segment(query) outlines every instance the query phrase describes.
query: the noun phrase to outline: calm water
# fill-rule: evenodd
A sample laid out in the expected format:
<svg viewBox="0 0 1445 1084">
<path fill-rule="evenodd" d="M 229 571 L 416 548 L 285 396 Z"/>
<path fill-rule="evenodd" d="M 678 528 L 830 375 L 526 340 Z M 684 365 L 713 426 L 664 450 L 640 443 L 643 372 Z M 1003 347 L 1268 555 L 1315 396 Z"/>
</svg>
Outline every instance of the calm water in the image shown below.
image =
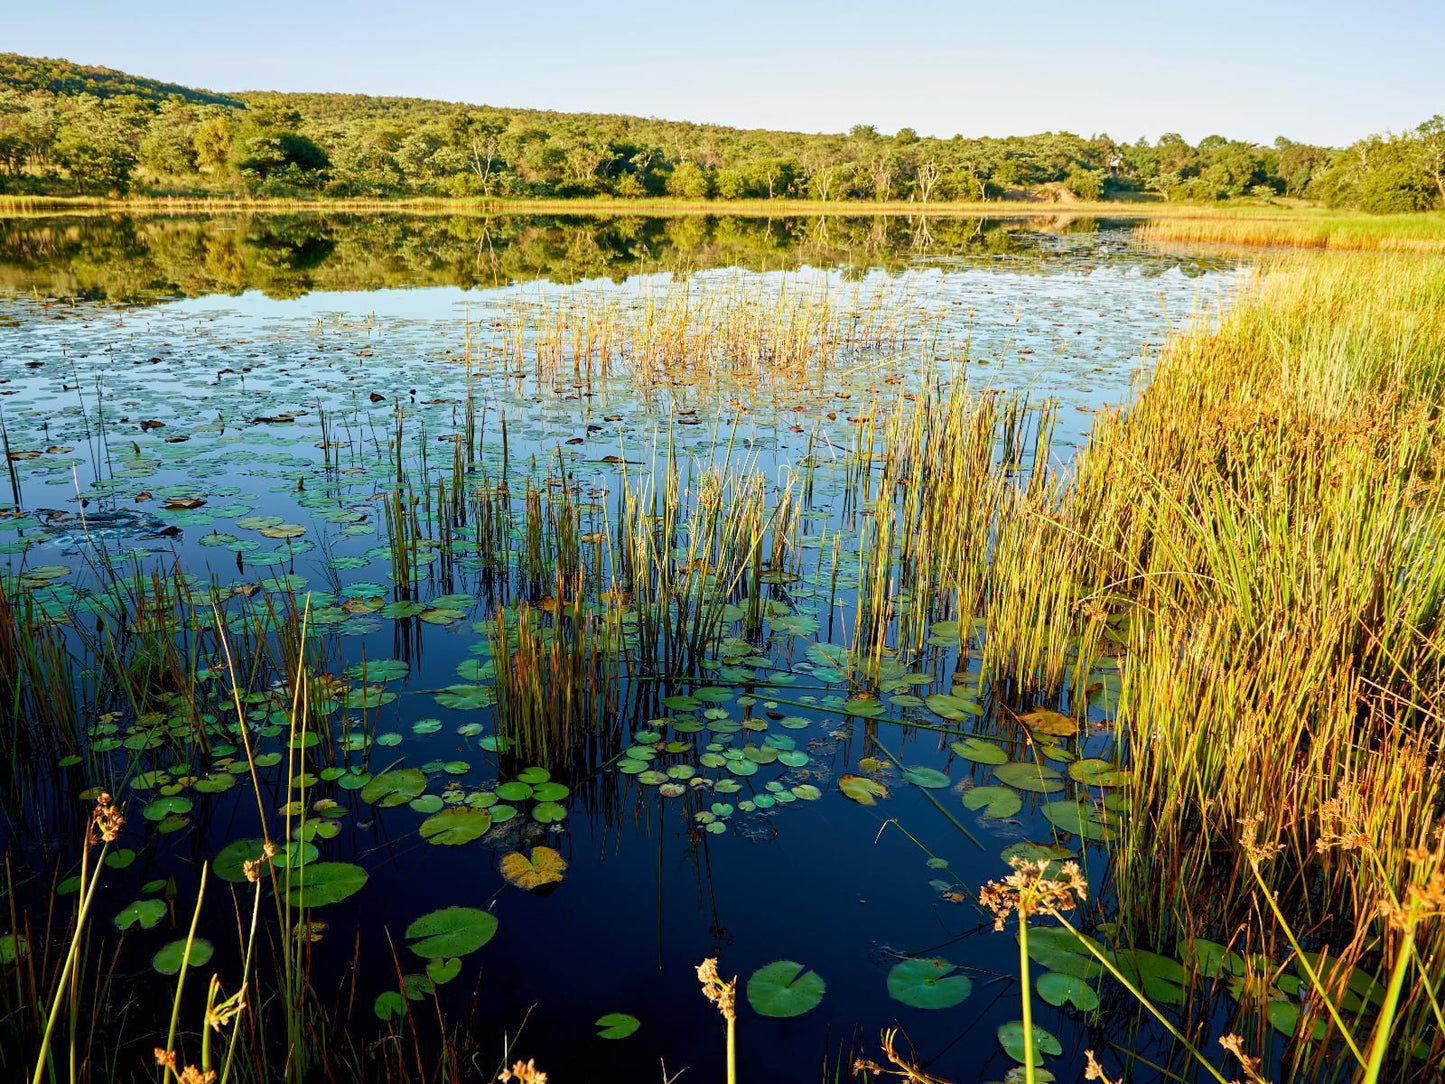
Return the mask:
<svg viewBox="0 0 1445 1084">
<path fill-rule="evenodd" d="M 1128 224 L 686 219 L 41 219 L 0 225 L 0 395 L 21 501 L 0 478 L 0 573 L 80 641 L 116 601 L 99 565 L 184 570 L 198 591 L 213 587 L 234 632 L 284 594 L 309 595 L 318 646 L 332 674 L 363 663 L 325 717 L 339 750 L 310 793 L 340 803 L 333 837 L 315 839 L 319 861 L 355 863 L 369 878 L 359 892 L 314 913 L 330 927 L 314 948 L 313 982 L 327 1001 L 343 986 L 359 936 L 357 1035 L 378 1028 L 370 1001 L 396 979 L 383 939 L 440 906 L 479 907 L 497 916 L 498 932 L 438 991 L 459 1022 L 475 997 L 480 1076 L 499 1060 L 504 1032 L 560 1082 L 655 1078 L 661 1066 L 694 1082 L 722 1079 L 722 1025 L 698 992 L 693 967 L 711 952 L 743 980 L 772 960 L 799 960 L 827 982 L 819 1007 L 787 1020 L 740 1012 L 740 1067 L 744 1080 L 813 1080 L 828 1058 L 877 1057 L 877 1031 L 901 1024 L 928 1070 L 956 1081 L 1001 1078 L 1011 1064 L 994 1031 L 1018 1016 L 1017 946 L 970 902 L 1011 844 L 1055 839 L 1034 792 L 1001 820 L 964 809 L 961 794 L 998 780 L 952 750 L 921 699 L 969 671 L 968 647 L 941 635 L 935 654 L 899 671 L 874 720 L 847 714 L 846 692 L 817 646 L 841 634 L 815 569 L 825 541 L 852 522 L 842 503 L 853 416 L 935 367 L 979 389 L 1015 390 L 1058 403 L 1057 457 L 1084 441 L 1092 410 L 1124 400 L 1150 351 L 1174 324 L 1215 311 L 1244 272 L 1218 259 L 1159 255 L 1134 244 Z M 536 799 L 495 793 L 530 765 L 497 749 L 488 701 L 491 615 L 518 600 L 461 547 L 451 566 L 426 552 L 412 606 L 397 607 L 382 507 L 400 460 L 419 492 L 448 475 L 470 376 L 481 439 L 467 476 L 561 478 L 583 496 L 583 531 L 606 532 L 624 484 L 657 472 L 667 433 L 684 470 L 698 478 L 722 445 L 777 486 L 812 467 L 801 584 L 772 593 L 766 638 L 721 644 L 710 675 L 665 692 L 702 695 L 665 704 L 641 681 L 624 698 L 616 746 L 550 768 L 564 815 L 535 817 Z M 53 879 L 74 872 L 75 794 L 106 785 L 129 800 L 131 865 L 107 871 L 97 921 L 112 940 L 111 914 L 173 877 L 183 924 L 202 862 L 258 832 L 256 803 L 231 746 L 185 756 L 153 734 L 167 711 L 96 702 L 89 739 L 62 769 L 6 798 L 0 838 L 30 873 L 18 898 L 38 916 Z M 584 313 L 567 331 L 665 309 L 720 323 L 725 299 L 828 306 L 841 327 L 859 331 L 828 364 L 825 387 L 737 374 L 645 384 L 624 364 L 585 378 L 535 363 L 548 313 Z M 907 957 L 947 958 L 973 980 L 971 996 L 948 1010 L 914 1008 L 889 997 L 888 972 Z M 844 798 L 836 784 L 877 741 L 930 784 L 915 787 L 884 765 L 889 799 L 869 807 Z M 1036 1019 L 1065 1049 L 1047 1064 L 1063 1080 L 1080 1077 L 1084 1047 L 1105 1047 L 1085 1015 L 1036 1002 Z M 533 894 L 505 884 L 500 856 L 540 844 L 558 849 L 569 864 L 562 882 Z M 179 934 L 171 918 L 124 934 L 119 968 L 139 1002 L 153 982 L 150 955 Z M 472 842 L 436 847 L 420 831 L 437 809 L 513 807 Z M 201 922 L 223 976 L 236 970 L 231 884 L 213 884 Z M 389 767 L 422 769 L 425 795 L 384 809 L 350 783 Z M 1108 890 L 1104 850 L 1063 834 L 1100 893 Z M 284 750 L 269 704 L 251 711 L 260 751 Z M 593 1021 L 615 1011 L 642 1021 L 630 1038 L 602 1040 Z M 1073 741 L 1062 756 L 1107 756 L 1111 739 L 1104 730 Z M 284 803 L 285 760 L 263 774 L 273 807 Z M 153 1042 L 137 1032 L 121 1063 L 142 1066 Z M 982 843 L 976 848 L 934 805 L 935 798 Z"/>
</svg>

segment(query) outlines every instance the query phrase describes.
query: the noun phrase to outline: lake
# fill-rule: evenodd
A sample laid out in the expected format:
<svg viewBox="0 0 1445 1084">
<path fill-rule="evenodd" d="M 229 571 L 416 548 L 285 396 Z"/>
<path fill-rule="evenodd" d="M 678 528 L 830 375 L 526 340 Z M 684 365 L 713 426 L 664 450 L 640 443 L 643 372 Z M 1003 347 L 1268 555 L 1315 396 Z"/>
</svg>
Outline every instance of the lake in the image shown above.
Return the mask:
<svg viewBox="0 0 1445 1084">
<path fill-rule="evenodd" d="M 1107 834 L 1123 743 L 1110 721 L 1117 657 L 1086 659 L 1050 698 L 990 682 L 986 628 L 897 563 L 925 509 L 892 500 L 897 448 L 936 448 L 918 404 L 967 402 L 987 422 L 975 439 L 1002 494 L 1067 475 L 1097 413 L 1124 404 L 1170 329 L 1215 317 L 1252 272 L 1217 252 L 1164 252 L 1135 240 L 1131 223 L 1090 220 L 300 216 L 37 218 L 0 222 L 0 400 L 10 477 L 0 479 L 0 552 L 7 620 L 47 646 L 0 676 L 17 732 L 44 708 L 56 737 L 46 749 L 15 739 L 0 802 L 17 909 L 32 957 L 69 941 L 46 925 L 51 891 L 77 891 L 84 819 L 100 789 L 125 802 L 127 823 L 102 872 L 93 919 L 111 980 L 98 1027 L 119 1079 L 142 1078 L 175 989 L 161 950 L 187 935 L 203 864 L 212 863 L 196 928 L 227 993 L 237 988 L 254 892 L 243 870 L 265 834 L 284 843 L 265 876 L 257 967 L 271 984 L 282 942 L 293 944 L 327 1042 L 371 1058 L 433 1057 L 441 1046 L 433 997 L 464 1050 L 460 1079 L 493 1079 L 506 1054 L 535 1059 L 554 1081 L 723 1080 L 723 1028 L 694 971 L 708 955 L 739 980 L 738 1061 L 742 1080 L 847 1079 L 854 1058 L 879 1059 L 879 1030 L 901 1026 L 919 1066 L 950 1081 L 1001 1080 L 1015 1063 L 997 1033 L 1019 1017 L 1018 945 L 977 902 L 979 887 L 1009 873 L 1004 854 L 1079 861 L 1093 889 L 1085 926 L 1110 916 Z M 1041 985 L 1033 1019 L 1059 1042 L 1044 1064 L 1063 1080 L 1080 1079 L 1086 1050 L 1125 1044 L 1143 1022 L 1129 997 L 1107 983 Z M 198 1032 L 205 978 L 188 983 L 181 1027 Z M 1046 942 L 1037 973 L 1093 963 Z M 1150 1059 L 1179 1064 L 1147 1027 L 1134 1040 Z M 1168 1079 L 1136 1063 L 1133 1080 Z"/>
</svg>

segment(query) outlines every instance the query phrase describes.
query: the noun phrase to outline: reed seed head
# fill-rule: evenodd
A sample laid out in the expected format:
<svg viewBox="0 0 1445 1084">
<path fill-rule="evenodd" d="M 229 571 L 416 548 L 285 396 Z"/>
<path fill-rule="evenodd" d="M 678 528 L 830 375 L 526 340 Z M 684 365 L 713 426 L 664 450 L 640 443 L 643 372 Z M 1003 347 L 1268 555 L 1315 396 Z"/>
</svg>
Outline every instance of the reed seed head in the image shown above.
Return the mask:
<svg viewBox="0 0 1445 1084">
<path fill-rule="evenodd" d="M 1014 857 L 1010 862 L 1014 872 L 1004 879 L 987 883 L 980 891 L 979 902 L 993 913 L 995 930 L 1003 931 L 1008 914 L 1017 912 L 1021 922 L 1042 911 L 1071 910 L 1087 898 L 1087 884 L 1077 863 L 1066 861 L 1052 877 L 1047 872 L 1051 864 L 1049 860 L 1031 861 Z"/>
</svg>

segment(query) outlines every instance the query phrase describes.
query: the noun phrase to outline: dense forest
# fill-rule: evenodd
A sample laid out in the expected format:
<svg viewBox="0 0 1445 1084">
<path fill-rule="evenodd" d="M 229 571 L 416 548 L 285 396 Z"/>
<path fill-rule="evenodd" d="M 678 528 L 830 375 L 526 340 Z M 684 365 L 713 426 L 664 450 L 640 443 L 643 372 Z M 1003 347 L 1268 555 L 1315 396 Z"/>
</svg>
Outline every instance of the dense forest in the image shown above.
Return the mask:
<svg viewBox="0 0 1445 1084">
<path fill-rule="evenodd" d="M 1060 132 L 1004 138 L 923 138 L 907 127 L 889 136 L 864 123 L 837 135 L 750 130 L 637 117 L 491 108 L 416 99 L 337 94 L 210 93 L 65 61 L 0 54 L 0 192 L 31 194 L 243 195 L 257 197 L 393 197 L 783 199 L 939 202 L 1029 197 L 1074 200 L 1147 198 L 1189 201 L 1297 197 L 1376 213 L 1445 208 L 1445 119 L 1438 115 L 1405 132 L 1368 136 L 1345 148 L 1326 148 L 1279 138 L 1267 146 L 1210 135 L 1193 146 L 1176 134 L 1127 142 Z"/>
</svg>

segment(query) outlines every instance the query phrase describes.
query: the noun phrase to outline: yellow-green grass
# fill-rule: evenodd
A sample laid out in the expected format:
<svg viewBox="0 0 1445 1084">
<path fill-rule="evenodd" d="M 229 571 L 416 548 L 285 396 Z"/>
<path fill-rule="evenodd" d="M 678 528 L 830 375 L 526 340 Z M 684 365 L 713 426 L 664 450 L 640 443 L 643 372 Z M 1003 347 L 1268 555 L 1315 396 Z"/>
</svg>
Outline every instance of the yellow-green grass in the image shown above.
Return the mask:
<svg viewBox="0 0 1445 1084">
<path fill-rule="evenodd" d="M 1317 212 L 1286 217 L 1256 214 L 1242 215 L 1223 214 L 1152 218 L 1142 229 L 1143 237 L 1158 242 L 1360 250 L 1394 250 L 1445 253 L 1445 213 L 1378 215 Z"/>
</svg>

